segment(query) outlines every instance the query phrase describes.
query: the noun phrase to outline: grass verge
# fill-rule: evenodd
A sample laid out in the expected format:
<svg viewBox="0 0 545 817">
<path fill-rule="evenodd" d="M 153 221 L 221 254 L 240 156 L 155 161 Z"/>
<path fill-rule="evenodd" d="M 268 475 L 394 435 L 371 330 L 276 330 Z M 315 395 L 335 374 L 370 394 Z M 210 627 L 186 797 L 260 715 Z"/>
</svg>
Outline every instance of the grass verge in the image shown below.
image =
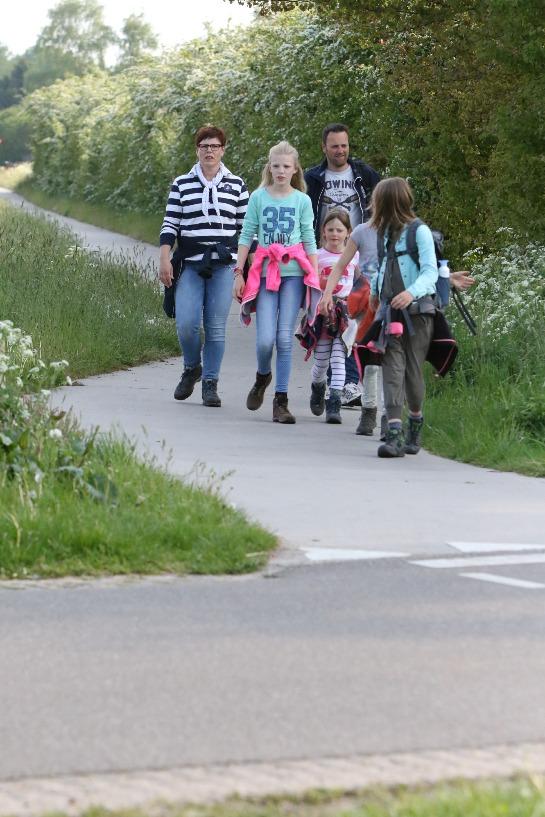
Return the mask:
<svg viewBox="0 0 545 817">
<path fill-rule="evenodd" d="M 95 441 L 68 420 L 49 420 L 28 393 L 22 393 L 26 369 L 37 362 L 31 349 L 21 349 L 21 360 L 10 359 L 10 340 L 0 347 L 0 576 L 12 577 L 149 573 L 241 573 L 261 568 L 277 541 L 273 535 L 246 520 L 243 514 L 229 506 L 214 487 L 205 491 L 180 482 L 149 462 L 142 462 L 127 441 L 108 438 Z M 11 322 L 33 336 L 44 364 L 68 358 L 70 375 L 79 376 L 107 371 L 179 353 L 174 326 L 162 313 L 159 286 L 139 269 L 136 260 L 117 264 L 114 259 L 81 251 L 71 233 L 5 205 L 0 205 L 0 319 Z"/>
<path fill-rule="evenodd" d="M 227 505 L 212 483 L 209 490 L 197 489 L 181 482 L 153 464 L 139 459 L 128 441 L 106 437 L 97 443 L 86 464 L 95 486 L 101 486 L 103 497 L 78 489 L 70 478 L 63 479 L 46 474 L 38 496 L 31 498 L 22 493 L 20 483 L 0 475 L 0 573 L 5 578 L 54 577 L 72 575 L 189 573 L 200 574 L 229 574 L 249 572 L 260 568 L 276 544 L 275 537 L 258 526 L 247 522 L 242 513 Z"/>
<path fill-rule="evenodd" d="M 448 458 L 505 471 L 514 471 L 531 476 L 545 477 L 545 399 L 542 394 L 545 381 L 545 342 L 534 320 L 530 320 L 503 337 L 493 338 L 483 333 L 471 338 L 461 326 L 456 332 L 460 345 L 460 352 L 455 371 L 443 381 L 429 375 L 425 409 L 426 419 L 425 445 L 428 450 Z"/>
<path fill-rule="evenodd" d="M 314 791 L 301 798 L 234 799 L 215 805 L 172 806 L 164 804 L 150 810 L 131 809 L 120 811 L 107 811 L 98 807 L 85 812 L 86 817 L 157 817 L 240 817 L 541 817 L 545 812 L 545 801 L 542 782 L 518 779 L 509 781 L 496 781 L 472 783 L 460 782 L 416 790 L 399 789 L 391 790 L 375 790 L 345 794 L 337 792 Z"/>
<path fill-rule="evenodd" d="M 179 354 L 179 348 L 173 323 L 162 312 L 160 287 L 149 270 L 142 272 L 138 258 L 124 258 L 122 263 L 113 256 L 84 252 L 70 232 L 44 219 L 34 217 L 7 205 L 0 205 L 0 316 L 11 321 L 32 335 L 45 360 L 69 359 L 71 377 L 105 372 Z"/>
</svg>

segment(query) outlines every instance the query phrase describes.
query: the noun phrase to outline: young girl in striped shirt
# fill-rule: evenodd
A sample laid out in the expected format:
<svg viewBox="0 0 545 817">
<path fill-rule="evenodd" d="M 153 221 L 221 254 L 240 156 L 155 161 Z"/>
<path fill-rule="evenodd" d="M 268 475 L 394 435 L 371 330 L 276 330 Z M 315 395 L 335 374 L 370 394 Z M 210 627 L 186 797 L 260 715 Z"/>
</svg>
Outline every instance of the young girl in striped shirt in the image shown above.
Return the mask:
<svg viewBox="0 0 545 817">
<path fill-rule="evenodd" d="M 326 409 L 326 423 L 341 424 L 341 396 L 345 381 L 346 347 L 342 339 L 342 334 L 347 325 L 348 319 L 346 300 L 353 286 L 354 273 L 358 266 L 359 255 L 357 251 L 352 259 L 346 266 L 332 293 L 333 297 L 333 308 L 323 317 L 322 331 L 315 345 L 311 388 L 310 407 L 313 414 L 320 417 Z M 318 252 L 318 265 L 321 289 L 325 290 L 329 276 L 342 254 L 351 231 L 350 219 L 347 211 L 342 208 L 337 208 L 329 211 L 323 222 L 321 230 L 322 245 Z M 331 368 L 331 379 L 329 397 L 325 400 L 327 370 Z"/>
</svg>

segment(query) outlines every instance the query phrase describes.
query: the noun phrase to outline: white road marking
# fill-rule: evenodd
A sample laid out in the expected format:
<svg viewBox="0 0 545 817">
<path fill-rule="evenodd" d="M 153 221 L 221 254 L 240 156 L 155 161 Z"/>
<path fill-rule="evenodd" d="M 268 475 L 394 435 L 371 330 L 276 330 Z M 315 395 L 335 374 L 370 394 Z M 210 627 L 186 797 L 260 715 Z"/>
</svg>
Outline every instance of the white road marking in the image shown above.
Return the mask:
<svg viewBox="0 0 545 817">
<path fill-rule="evenodd" d="M 357 550 L 325 548 L 303 548 L 304 552 L 307 558 L 313 562 L 338 561 L 363 560 L 368 560 L 390 558 L 408 558 L 411 554 L 407 553 L 375 550 Z"/>
<path fill-rule="evenodd" d="M 473 558 L 440 558 L 414 561 L 410 562 L 411 564 L 425 567 L 436 568 L 456 568 L 479 567 L 509 565 L 516 565 L 545 563 L 545 553 L 523 555 L 525 554 L 498 556 L 489 556 Z"/>
<path fill-rule="evenodd" d="M 531 581 L 524 580 L 488 573 L 460 573 L 461 576 L 488 582 L 528 589 L 540 589 L 545 588 L 545 584 Z"/>
<path fill-rule="evenodd" d="M 470 542 L 447 542 L 447 544 L 464 553 L 510 552 L 517 551 L 540 550 L 545 550 L 545 544 L 517 544 Z"/>
</svg>

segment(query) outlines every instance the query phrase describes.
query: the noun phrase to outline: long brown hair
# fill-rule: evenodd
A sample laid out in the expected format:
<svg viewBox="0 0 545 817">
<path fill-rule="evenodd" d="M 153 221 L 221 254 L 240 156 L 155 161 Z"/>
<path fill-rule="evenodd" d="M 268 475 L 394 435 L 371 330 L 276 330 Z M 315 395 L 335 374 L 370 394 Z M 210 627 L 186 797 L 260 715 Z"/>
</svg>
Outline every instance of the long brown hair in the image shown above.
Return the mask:
<svg viewBox="0 0 545 817">
<path fill-rule="evenodd" d="M 378 233 L 384 235 L 387 231 L 394 241 L 398 239 L 403 228 L 416 218 L 413 208 L 414 202 L 412 191 L 407 181 L 400 177 L 391 177 L 380 181 L 374 189 L 371 200 L 371 213 L 370 226 L 374 227 Z"/>
<path fill-rule="evenodd" d="M 295 170 L 291 180 L 291 186 L 296 189 L 304 193 L 306 192 L 306 185 L 297 150 L 288 141 L 282 141 L 270 148 L 268 161 L 263 170 L 260 187 L 266 187 L 273 184 L 273 179 L 271 171 L 271 165 L 272 157 L 276 155 L 286 155 L 291 156 L 294 162 Z"/>
</svg>

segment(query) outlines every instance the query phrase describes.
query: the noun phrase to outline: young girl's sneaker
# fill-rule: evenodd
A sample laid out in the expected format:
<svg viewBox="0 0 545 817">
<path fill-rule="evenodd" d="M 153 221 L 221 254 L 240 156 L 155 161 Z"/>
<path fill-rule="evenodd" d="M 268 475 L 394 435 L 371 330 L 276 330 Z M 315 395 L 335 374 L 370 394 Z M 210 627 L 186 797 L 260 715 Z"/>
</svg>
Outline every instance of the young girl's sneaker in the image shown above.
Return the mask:
<svg viewBox="0 0 545 817">
<path fill-rule="evenodd" d="M 361 407 L 362 387 L 359 383 L 350 382 L 345 384 L 341 398 L 341 404 L 343 408 L 352 408 Z"/>
</svg>

